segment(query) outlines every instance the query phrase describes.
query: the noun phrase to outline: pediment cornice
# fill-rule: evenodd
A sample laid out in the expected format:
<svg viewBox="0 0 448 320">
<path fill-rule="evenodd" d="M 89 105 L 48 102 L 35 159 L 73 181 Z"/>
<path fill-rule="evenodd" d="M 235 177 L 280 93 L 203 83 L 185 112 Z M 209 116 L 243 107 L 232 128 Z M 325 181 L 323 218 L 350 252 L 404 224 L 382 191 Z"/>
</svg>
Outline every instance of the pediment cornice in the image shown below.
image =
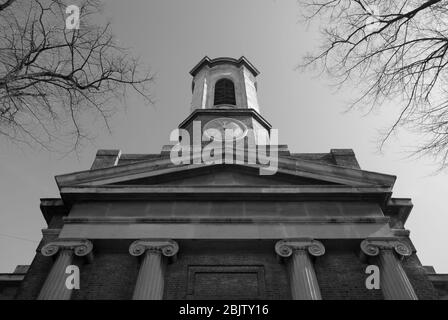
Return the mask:
<svg viewBox="0 0 448 320">
<path fill-rule="evenodd" d="M 248 175 L 258 176 L 258 170 L 264 166 L 257 164 L 216 164 L 208 165 L 204 163 L 196 164 L 176 165 L 172 163 L 169 157 L 161 159 L 151 160 L 99 169 L 79 172 L 56 176 L 56 181 L 60 190 L 67 187 L 73 188 L 82 187 L 100 188 L 117 184 L 126 185 L 128 181 L 131 186 L 133 181 L 146 178 L 161 176 L 170 174 L 179 176 L 180 181 L 183 175 L 191 171 L 206 167 L 212 169 L 238 168 L 246 171 Z M 321 181 L 321 185 L 327 184 L 344 186 L 350 188 L 366 188 L 379 187 L 383 189 L 391 191 L 395 181 L 396 177 L 389 175 L 332 165 L 325 164 L 299 159 L 288 157 L 279 156 L 278 163 L 278 173 L 291 179 L 302 178 L 317 180 Z M 191 156 L 191 162 L 194 163 L 195 157 Z M 144 186 L 136 186 L 136 188 L 141 188 Z M 263 176 L 265 179 L 271 176 Z"/>
</svg>

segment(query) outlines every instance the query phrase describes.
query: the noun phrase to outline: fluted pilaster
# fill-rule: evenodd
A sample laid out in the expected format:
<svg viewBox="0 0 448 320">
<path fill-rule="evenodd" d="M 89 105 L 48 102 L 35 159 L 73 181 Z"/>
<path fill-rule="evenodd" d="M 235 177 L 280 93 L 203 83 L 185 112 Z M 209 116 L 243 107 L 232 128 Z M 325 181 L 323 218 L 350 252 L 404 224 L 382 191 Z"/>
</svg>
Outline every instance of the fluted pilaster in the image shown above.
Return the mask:
<svg viewBox="0 0 448 320">
<path fill-rule="evenodd" d="M 322 256 L 325 252 L 325 248 L 321 242 L 310 239 L 300 239 L 296 240 L 283 240 L 276 243 L 275 250 L 278 255 L 283 258 L 287 258 L 288 271 L 289 273 L 292 298 L 294 300 L 321 300 L 321 294 L 313 264 L 310 256 Z"/>
<path fill-rule="evenodd" d="M 177 242 L 170 240 L 162 241 L 142 240 L 138 240 L 131 244 L 129 251 L 132 256 L 143 256 L 133 296 L 133 300 L 159 300 L 163 299 L 164 285 L 165 257 L 175 257 L 179 249 Z"/>
<path fill-rule="evenodd" d="M 67 267 L 73 263 L 73 256 L 89 257 L 90 260 L 93 247 L 92 243 L 87 240 L 58 240 L 46 244 L 41 250 L 42 255 L 49 257 L 50 256 L 56 256 L 56 259 L 46 280 L 41 290 L 37 300 L 69 300 L 71 297 L 72 291 L 66 287 L 66 279 L 68 275 L 65 273 Z"/>
<path fill-rule="evenodd" d="M 361 244 L 361 249 L 364 254 L 370 257 L 376 257 L 380 271 L 380 287 L 386 300 L 418 300 L 417 296 L 404 270 L 400 261 L 401 258 L 412 254 L 411 248 L 404 242 L 397 239 L 366 239 Z"/>
</svg>

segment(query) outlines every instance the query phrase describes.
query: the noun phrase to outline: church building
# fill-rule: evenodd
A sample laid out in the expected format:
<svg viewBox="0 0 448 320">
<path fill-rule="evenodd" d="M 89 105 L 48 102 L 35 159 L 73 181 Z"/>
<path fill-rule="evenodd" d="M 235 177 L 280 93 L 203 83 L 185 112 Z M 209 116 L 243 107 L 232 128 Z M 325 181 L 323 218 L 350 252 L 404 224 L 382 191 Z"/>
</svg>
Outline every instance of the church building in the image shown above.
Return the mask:
<svg viewBox="0 0 448 320">
<path fill-rule="evenodd" d="M 4 287 L 14 299 L 65 300 L 116 299 L 120 300 L 257 299 L 313 300 L 328 299 L 439 299 L 447 296 L 447 277 L 420 263 L 405 225 L 413 206 L 411 200 L 392 197 L 396 176 L 361 169 L 352 149 L 335 149 L 322 153 L 296 153 L 278 142 L 275 131 L 263 116 L 257 96 L 257 77 L 259 72 L 245 57 L 212 59 L 205 57 L 192 70 L 192 97 L 191 112 L 172 135 L 173 141 L 154 154 L 125 154 L 118 150 L 99 150 L 89 170 L 55 176 L 61 197 L 53 199 L 41 199 L 40 209 L 48 225 L 30 266 L 16 276 L 0 275 L 0 295 Z M 76 274 L 79 270 L 79 288 L 68 288 L 67 278 Z"/>
</svg>

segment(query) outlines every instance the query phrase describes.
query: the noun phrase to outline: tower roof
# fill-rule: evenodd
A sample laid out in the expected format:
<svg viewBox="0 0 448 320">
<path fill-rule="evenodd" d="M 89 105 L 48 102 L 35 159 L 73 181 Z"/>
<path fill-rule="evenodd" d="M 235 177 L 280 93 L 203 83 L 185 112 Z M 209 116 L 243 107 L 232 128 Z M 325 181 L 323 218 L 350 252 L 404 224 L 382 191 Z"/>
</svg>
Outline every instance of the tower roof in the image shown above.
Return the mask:
<svg viewBox="0 0 448 320">
<path fill-rule="evenodd" d="M 246 66 L 252 73 L 254 76 L 258 76 L 260 73 L 253 65 L 252 63 L 247 60 L 244 56 L 238 59 L 227 57 L 221 57 L 213 59 L 211 59 L 207 56 L 205 56 L 190 72 L 190 74 L 194 77 L 199 71 L 201 69 L 206 65 L 210 67 L 221 64 L 232 64 L 238 66 L 238 67 L 242 65 Z"/>
</svg>

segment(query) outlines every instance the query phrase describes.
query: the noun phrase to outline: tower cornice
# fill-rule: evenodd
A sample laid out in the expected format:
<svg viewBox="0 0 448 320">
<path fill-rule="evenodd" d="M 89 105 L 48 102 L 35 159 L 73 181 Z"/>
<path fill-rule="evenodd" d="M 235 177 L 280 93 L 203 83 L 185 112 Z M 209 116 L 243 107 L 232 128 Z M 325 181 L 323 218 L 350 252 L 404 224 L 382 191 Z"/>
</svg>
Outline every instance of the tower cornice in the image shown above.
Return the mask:
<svg viewBox="0 0 448 320">
<path fill-rule="evenodd" d="M 257 120 L 261 124 L 268 130 L 272 128 L 271 124 L 259 113 L 253 109 L 196 109 L 183 121 L 179 124 L 179 128 L 183 128 L 192 121 L 200 115 L 228 116 L 228 117 L 237 116 L 248 115 Z"/>
<path fill-rule="evenodd" d="M 190 73 L 193 77 L 205 66 L 213 67 L 214 66 L 221 64 L 232 64 L 238 67 L 242 66 L 243 65 L 248 68 L 255 77 L 259 75 L 260 73 L 250 61 L 249 61 L 243 56 L 238 59 L 227 57 L 221 57 L 213 59 L 211 59 L 207 56 L 205 56 L 190 72 Z"/>
</svg>

